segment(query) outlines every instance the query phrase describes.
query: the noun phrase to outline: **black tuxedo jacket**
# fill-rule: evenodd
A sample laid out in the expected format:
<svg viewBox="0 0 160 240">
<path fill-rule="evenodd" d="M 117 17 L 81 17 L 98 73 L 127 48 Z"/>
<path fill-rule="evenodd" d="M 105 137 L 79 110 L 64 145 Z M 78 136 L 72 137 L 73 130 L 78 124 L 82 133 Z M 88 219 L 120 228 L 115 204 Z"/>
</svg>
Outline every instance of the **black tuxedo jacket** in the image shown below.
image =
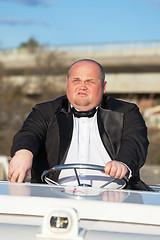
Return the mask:
<svg viewBox="0 0 160 240">
<path fill-rule="evenodd" d="M 73 126 L 73 117 L 71 112 L 69 103 L 66 96 L 63 96 L 53 101 L 37 104 L 27 118 L 19 132 L 14 137 L 11 156 L 13 156 L 15 152 L 21 149 L 25 149 L 29 150 L 33 153 L 34 157 L 32 169 L 32 177 L 31 182 L 41 182 L 41 175 L 43 171 L 52 167 L 55 165 L 64 163 L 72 138 Z M 139 180 L 139 170 L 144 163 L 146 158 L 148 145 L 147 133 L 147 129 L 138 108 L 135 104 L 128 103 L 123 101 L 117 100 L 106 95 L 104 95 L 101 105 L 98 110 L 97 117 L 99 132 L 103 143 L 112 160 L 120 161 L 126 164 L 131 170 L 133 175 L 131 182 Z"/>
</svg>

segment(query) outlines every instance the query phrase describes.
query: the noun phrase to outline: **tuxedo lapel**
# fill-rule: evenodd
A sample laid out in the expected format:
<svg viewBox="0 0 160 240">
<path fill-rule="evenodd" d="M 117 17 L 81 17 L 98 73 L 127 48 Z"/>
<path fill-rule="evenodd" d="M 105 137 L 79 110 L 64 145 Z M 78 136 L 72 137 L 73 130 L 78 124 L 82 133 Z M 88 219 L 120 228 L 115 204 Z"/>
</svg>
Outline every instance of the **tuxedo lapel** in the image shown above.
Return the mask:
<svg viewBox="0 0 160 240">
<path fill-rule="evenodd" d="M 121 140 L 123 124 L 123 113 L 117 112 L 115 112 L 110 110 L 102 109 L 101 106 L 98 110 L 97 117 L 98 125 L 101 138 L 103 143 L 111 158 L 111 159 L 115 159 L 116 156 L 119 150 L 121 144 Z"/>
<path fill-rule="evenodd" d="M 73 130 L 73 117 L 71 112 L 65 112 L 67 111 L 63 108 L 58 112 L 57 111 L 56 115 L 59 131 L 60 150 L 59 153 L 59 164 L 63 164 L 65 160 L 65 158 L 67 154 L 71 141 Z"/>
</svg>

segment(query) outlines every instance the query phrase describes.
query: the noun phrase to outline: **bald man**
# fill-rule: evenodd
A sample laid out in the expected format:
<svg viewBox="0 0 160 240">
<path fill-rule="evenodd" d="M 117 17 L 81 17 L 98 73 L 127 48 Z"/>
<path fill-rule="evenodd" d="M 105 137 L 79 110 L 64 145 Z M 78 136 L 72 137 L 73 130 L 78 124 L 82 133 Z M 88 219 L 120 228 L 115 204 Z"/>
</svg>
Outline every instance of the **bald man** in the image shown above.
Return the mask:
<svg viewBox="0 0 160 240">
<path fill-rule="evenodd" d="M 66 95 L 59 98 L 53 101 L 37 104 L 27 118 L 19 132 L 14 137 L 12 149 L 12 159 L 10 163 L 8 177 L 11 182 L 24 182 L 31 169 L 31 182 L 41 182 L 41 175 L 43 171 L 59 164 L 72 163 L 87 163 L 105 166 L 105 174 L 120 180 L 128 174 L 130 178 L 130 185 L 133 189 L 139 188 L 139 170 L 145 162 L 148 147 L 147 130 L 143 119 L 136 105 L 112 98 L 105 94 L 106 84 L 104 71 L 101 65 L 96 61 L 89 59 L 82 59 L 72 64 L 69 69 L 66 81 L 67 85 L 66 90 Z"/>
</svg>

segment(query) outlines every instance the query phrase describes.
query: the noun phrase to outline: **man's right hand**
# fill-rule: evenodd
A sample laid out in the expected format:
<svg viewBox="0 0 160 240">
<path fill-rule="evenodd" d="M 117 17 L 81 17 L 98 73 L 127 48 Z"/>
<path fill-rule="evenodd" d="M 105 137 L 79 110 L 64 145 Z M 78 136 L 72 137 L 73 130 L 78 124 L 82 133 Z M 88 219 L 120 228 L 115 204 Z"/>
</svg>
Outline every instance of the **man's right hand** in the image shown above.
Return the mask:
<svg viewBox="0 0 160 240">
<path fill-rule="evenodd" d="M 14 156 L 11 160 L 11 161 L 9 165 L 8 179 L 12 182 L 16 182 L 20 183 L 25 182 L 26 178 L 30 172 L 32 165 L 33 158 L 33 154 L 28 150 L 24 149 L 20 149 L 22 150 L 17 151 Z"/>
</svg>

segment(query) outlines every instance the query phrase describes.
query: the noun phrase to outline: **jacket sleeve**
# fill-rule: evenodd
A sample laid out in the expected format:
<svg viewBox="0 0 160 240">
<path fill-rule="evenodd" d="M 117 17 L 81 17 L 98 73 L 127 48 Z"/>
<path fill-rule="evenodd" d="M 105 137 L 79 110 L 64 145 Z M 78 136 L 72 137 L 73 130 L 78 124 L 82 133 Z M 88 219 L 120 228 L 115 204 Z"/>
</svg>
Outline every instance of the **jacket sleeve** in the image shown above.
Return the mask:
<svg viewBox="0 0 160 240">
<path fill-rule="evenodd" d="M 116 160 L 120 161 L 124 163 L 131 169 L 132 173 L 132 175 L 136 174 L 141 167 L 142 167 L 145 162 L 146 159 L 149 142 L 147 136 L 147 128 L 144 121 L 142 116 L 139 111 L 138 107 L 134 104 L 132 104 L 130 108 L 126 111 L 124 113 L 124 122 L 122 135 L 121 144 Z"/>
<path fill-rule="evenodd" d="M 50 115 L 48 109 L 51 108 L 50 104 L 46 106 L 45 104 L 38 104 L 36 105 L 35 105 L 32 111 L 24 122 L 22 127 L 13 138 L 13 143 L 11 151 L 12 158 L 16 151 L 17 151 L 21 149 L 26 149 L 32 152 L 35 157 L 44 142 L 46 135 L 50 119 Z"/>
</svg>

